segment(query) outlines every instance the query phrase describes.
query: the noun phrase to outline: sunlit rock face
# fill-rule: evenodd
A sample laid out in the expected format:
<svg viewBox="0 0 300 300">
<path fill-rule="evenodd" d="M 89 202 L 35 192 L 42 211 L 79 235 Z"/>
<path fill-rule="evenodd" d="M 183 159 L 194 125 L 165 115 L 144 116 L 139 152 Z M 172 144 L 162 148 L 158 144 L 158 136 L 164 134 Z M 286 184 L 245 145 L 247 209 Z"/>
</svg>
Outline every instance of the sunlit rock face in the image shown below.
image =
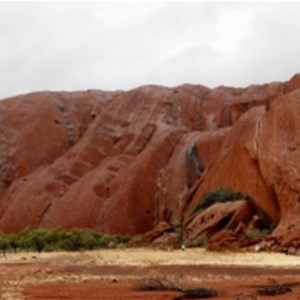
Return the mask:
<svg viewBox="0 0 300 300">
<path fill-rule="evenodd" d="M 197 232 L 194 210 L 205 193 L 218 187 L 228 187 L 250 196 L 255 205 L 279 225 L 273 234 L 279 237 L 286 234 L 288 228 L 298 228 L 299 192 L 299 123 L 297 115 L 300 110 L 299 76 L 295 75 L 290 81 L 242 88 L 219 87 L 212 89 L 199 85 L 183 85 L 173 88 L 158 86 L 145 86 L 128 91 L 107 92 L 98 90 L 75 92 L 39 92 L 6 99 L 0 102 L 0 158 L 1 162 L 0 183 L 0 230 L 7 232 L 17 232 L 25 228 L 74 227 L 87 227 L 110 233 L 145 233 L 163 221 L 173 224 L 180 219 L 184 218 L 184 226 L 192 226 L 193 232 Z"/>
</svg>

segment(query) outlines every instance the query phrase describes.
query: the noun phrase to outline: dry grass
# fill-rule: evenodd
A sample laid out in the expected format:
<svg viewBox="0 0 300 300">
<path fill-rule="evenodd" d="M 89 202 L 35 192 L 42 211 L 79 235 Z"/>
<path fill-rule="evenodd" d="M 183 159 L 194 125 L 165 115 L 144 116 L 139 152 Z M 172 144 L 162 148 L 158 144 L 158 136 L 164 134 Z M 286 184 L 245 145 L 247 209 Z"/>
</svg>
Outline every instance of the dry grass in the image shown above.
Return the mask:
<svg viewBox="0 0 300 300">
<path fill-rule="evenodd" d="M 136 282 L 136 289 L 142 291 L 181 291 L 181 288 L 177 280 L 171 279 L 170 277 L 164 276 L 155 276 L 151 277 L 146 277 L 141 279 Z"/>
<path fill-rule="evenodd" d="M 189 289 L 182 291 L 180 295 L 174 298 L 174 300 L 193 299 L 206 299 L 216 297 L 220 294 L 219 293 L 217 290 L 211 288 L 201 287 L 199 288 L 193 289 Z"/>
<path fill-rule="evenodd" d="M 241 294 L 237 294 L 239 295 L 234 296 L 233 300 L 257 300 L 257 297 L 254 295 L 250 293 L 243 293 Z"/>
<path fill-rule="evenodd" d="M 285 294 L 293 291 L 292 290 L 289 286 L 282 284 L 284 285 L 279 284 L 275 284 L 273 285 L 267 286 L 263 288 L 262 288 L 257 291 L 258 295 L 265 296 L 273 296 Z"/>
<path fill-rule="evenodd" d="M 259 253 L 245 252 L 240 253 L 232 252 L 213 252 L 198 248 L 185 249 L 185 251 L 179 250 L 172 250 L 170 251 L 147 248 L 130 248 L 128 249 L 119 249 L 101 250 L 78 252 L 66 252 L 38 253 L 23 252 L 15 254 L 9 253 L 4 257 L 0 256 L 0 263 L 19 262 L 49 261 L 57 262 L 60 264 L 67 264 L 74 261 L 79 265 L 92 261 L 94 265 L 125 265 L 130 266 L 165 265 L 188 265 L 186 264 L 201 265 L 228 266 L 247 266 L 258 267 L 262 266 L 271 267 L 300 268 L 300 262 L 299 257 L 287 255 L 280 253 L 271 253 L 257 252 Z"/>
</svg>

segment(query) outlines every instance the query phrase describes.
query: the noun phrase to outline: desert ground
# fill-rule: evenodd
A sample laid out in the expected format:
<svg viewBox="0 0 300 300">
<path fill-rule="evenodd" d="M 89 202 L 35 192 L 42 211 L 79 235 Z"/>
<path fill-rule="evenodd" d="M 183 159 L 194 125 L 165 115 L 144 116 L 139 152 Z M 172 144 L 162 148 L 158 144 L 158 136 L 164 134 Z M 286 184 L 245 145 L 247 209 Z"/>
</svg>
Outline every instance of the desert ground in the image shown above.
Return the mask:
<svg viewBox="0 0 300 300">
<path fill-rule="evenodd" d="M 216 289 L 220 295 L 209 299 L 225 299 L 248 300 L 259 299 L 295 300 L 300 299 L 300 257 L 274 253 L 226 252 L 211 252 L 203 249 L 165 250 L 142 248 L 130 248 L 128 249 L 115 249 L 79 252 L 65 252 L 43 253 L 24 252 L 15 254 L 11 253 L 0 257 L 0 284 L 1 300 L 74 299 L 99 299 L 103 300 L 132 299 L 144 299 L 171 300 L 181 295 L 181 291 L 148 291 L 140 290 L 141 285 L 151 279 L 167 280 L 182 289 L 197 288 L 203 287 Z M 279 286 L 289 287 L 289 291 L 285 294 L 273 296 L 260 296 L 257 291 L 269 286 L 273 287 Z"/>
</svg>

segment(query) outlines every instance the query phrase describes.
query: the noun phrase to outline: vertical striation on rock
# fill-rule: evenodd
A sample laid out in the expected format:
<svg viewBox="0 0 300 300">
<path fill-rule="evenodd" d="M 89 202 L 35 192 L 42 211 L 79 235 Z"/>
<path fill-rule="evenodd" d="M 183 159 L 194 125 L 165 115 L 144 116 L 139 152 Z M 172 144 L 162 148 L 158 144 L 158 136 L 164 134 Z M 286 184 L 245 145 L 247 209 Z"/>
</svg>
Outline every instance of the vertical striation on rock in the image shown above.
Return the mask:
<svg viewBox="0 0 300 300">
<path fill-rule="evenodd" d="M 200 232 L 204 225 L 194 211 L 205 193 L 220 187 L 228 187 L 247 195 L 253 199 L 251 203 L 228 204 L 221 206 L 225 214 L 231 214 L 237 206 L 242 212 L 233 219 L 241 222 L 260 209 L 278 226 L 272 235 L 280 239 L 293 229 L 300 231 L 297 216 L 300 212 L 299 199 L 299 150 L 298 131 L 299 92 L 300 82 L 298 74 L 289 81 L 240 88 L 220 87 L 212 89 L 199 85 L 183 85 L 171 88 L 152 85 L 144 86 L 128 91 L 108 92 L 93 90 L 78 92 L 38 92 L 2 100 L 0 106 L 0 230 L 7 232 L 16 232 L 25 228 L 52 227 L 87 227 L 111 233 L 145 233 L 164 221 L 174 224 L 184 216 L 186 229 L 192 228 L 193 232 Z M 243 225 L 235 224 L 239 229 Z M 218 209 L 212 208 L 213 213 Z"/>
</svg>

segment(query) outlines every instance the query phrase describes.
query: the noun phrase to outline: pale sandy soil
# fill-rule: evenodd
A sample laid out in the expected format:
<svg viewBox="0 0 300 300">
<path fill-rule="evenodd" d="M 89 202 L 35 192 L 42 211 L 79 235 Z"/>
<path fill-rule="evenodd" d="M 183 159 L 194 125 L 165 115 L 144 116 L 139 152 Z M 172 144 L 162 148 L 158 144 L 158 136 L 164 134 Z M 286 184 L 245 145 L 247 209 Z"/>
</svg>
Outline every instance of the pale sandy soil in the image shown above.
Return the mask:
<svg viewBox="0 0 300 300">
<path fill-rule="evenodd" d="M 154 293 L 136 291 L 136 283 L 140 280 L 149 277 L 157 277 L 162 276 L 174 279 L 184 286 L 206 285 L 216 287 L 222 290 L 222 296 L 215 299 L 234 299 L 234 295 L 250 291 L 255 293 L 255 286 L 274 282 L 285 283 L 295 283 L 292 294 L 273 297 L 279 300 L 295 300 L 300 299 L 300 257 L 271 253 L 256 253 L 210 252 L 203 249 L 168 250 L 147 249 L 139 248 L 137 249 L 121 249 L 105 250 L 71 253 L 67 252 L 45 253 L 26 253 L 8 254 L 4 257 L 0 255 L 0 300 L 27 300 L 70 299 L 74 300 L 85 299 L 117 300 L 138 299 L 170 300 L 175 298 L 176 292 L 166 292 Z M 255 299 L 271 299 L 273 298 L 260 296 Z"/>
<path fill-rule="evenodd" d="M 73 264 L 84 264 L 88 262 L 97 265 L 118 265 L 137 266 L 158 264 L 161 265 L 199 265 L 238 266 L 269 267 L 300 268 L 300 257 L 278 253 L 274 253 L 260 252 L 256 253 L 248 252 L 212 252 L 200 248 L 186 249 L 185 251 L 179 250 L 164 250 L 144 248 L 131 248 L 127 249 L 115 249 L 79 252 L 52 252 L 46 253 L 26 252 L 14 254 L 10 253 L 4 257 L 0 255 L 0 264 L 8 263 L 29 262 L 35 262 L 35 261 L 51 263 L 51 261 L 58 261 L 62 264 L 68 264 L 70 261 Z"/>
</svg>

